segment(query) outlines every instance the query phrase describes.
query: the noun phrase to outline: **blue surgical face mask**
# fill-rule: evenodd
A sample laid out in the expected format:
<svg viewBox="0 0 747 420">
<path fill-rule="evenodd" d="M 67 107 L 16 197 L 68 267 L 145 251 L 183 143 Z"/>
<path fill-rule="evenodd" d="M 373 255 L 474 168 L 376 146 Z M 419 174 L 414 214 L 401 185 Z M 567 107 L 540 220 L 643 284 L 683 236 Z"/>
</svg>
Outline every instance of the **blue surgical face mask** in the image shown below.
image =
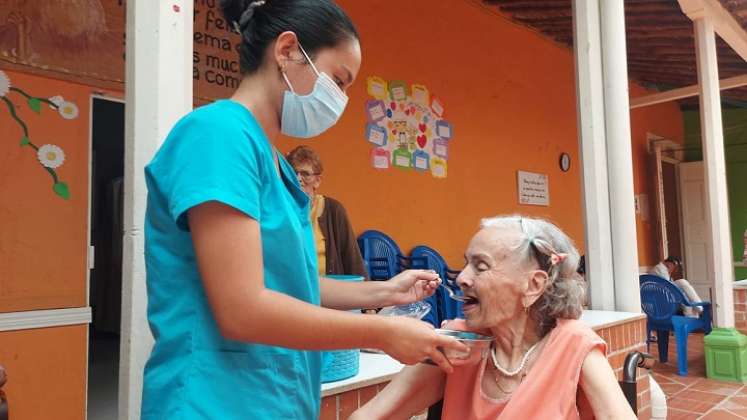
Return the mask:
<svg viewBox="0 0 747 420">
<path fill-rule="evenodd" d="M 299 45 L 300 49 L 313 70 L 318 76 L 311 94 L 305 95 L 300 95 L 295 92 L 286 74 L 281 72 L 289 89 L 285 91 L 282 107 L 281 124 L 281 132 L 286 135 L 299 138 L 308 138 L 317 136 L 331 127 L 338 121 L 344 110 L 348 101 L 348 97 L 326 73 L 320 73 L 303 48 Z"/>
</svg>

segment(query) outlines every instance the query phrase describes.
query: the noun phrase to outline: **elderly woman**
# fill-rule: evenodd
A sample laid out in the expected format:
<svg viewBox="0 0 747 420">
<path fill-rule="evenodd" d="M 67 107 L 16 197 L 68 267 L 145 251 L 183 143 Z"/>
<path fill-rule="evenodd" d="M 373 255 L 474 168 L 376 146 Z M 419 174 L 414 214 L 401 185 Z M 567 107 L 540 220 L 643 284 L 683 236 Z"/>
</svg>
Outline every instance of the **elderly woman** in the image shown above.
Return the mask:
<svg viewBox="0 0 747 420">
<path fill-rule="evenodd" d="M 452 374 L 446 374 L 432 366 L 421 364 L 407 368 L 370 402 L 354 413 L 352 419 L 405 419 L 443 399 L 443 420 L 484 419 L 576 419 L 592 415 L 598 418 L 635 418 L 618 384 L 614 373 L 605 356 L 606 344 L 591 329 L 579 320 L 583 291 L 577 271 L 579 256 L 570 239 L 556 226 L 544 220 L 512 216 L 485 219 L 478 233 L 473 237 L 465 254 L 466 265 L 456 281 L 468 299 L 464 306 L 465 320 L 450 321 L 445 328 L 479 332 L 495 337 L 488 356 L 477 363 L 456 366 Z"/>
<path fill-rule="evenodd" d="M 333 198 L 324 196 L 318 193 L 322 178 L 323 166 L 319 155 L 312 149 L 307 146 L 298 146 L 287 154 L 287 159 L 294 169 L 297 175 L 302 188 L 311 200 L 311 219 L 316 245 L 318 264 L 320 274 L 355 274 L 367 277 L 362 257 L 350 222 L 342 204 Z"/>
</svg>

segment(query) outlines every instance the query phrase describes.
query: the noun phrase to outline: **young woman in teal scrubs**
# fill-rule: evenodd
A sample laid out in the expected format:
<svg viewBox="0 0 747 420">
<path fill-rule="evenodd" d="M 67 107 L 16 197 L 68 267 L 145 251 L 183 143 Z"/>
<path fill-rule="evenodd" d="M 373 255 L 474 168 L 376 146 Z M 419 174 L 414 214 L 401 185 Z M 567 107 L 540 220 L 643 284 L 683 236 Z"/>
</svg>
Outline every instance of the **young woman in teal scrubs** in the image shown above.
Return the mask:
<svg viewBox="0 0 747 420">
<path fill-rule="evenodd" d="M 302 138 L 314 137 L 335 124 L 347 104 L 346 89 L 352 84 L 360 68 L 361 54 L 357 32 L 349 18 L 332 0 L 222 0 L 224 13 L 242 35 L 240 61 L 244 77 L 233 97 L 197 109 L 178 122 L 145 171 L 149 194 L 145 228 L 149 323 L 156 342 L 145 369 L 142 419 L 313 419 L 319 416 L 321 349 L 379 348 L 407 365 L 430 358 L 448 372 L 452 369 L 438 347 L 464 351 L 463 344 L 437 334 L 427 324 L 411 319 L 397 319 L 332 310 L 377 307 L 411 302 L 432 295 L 440 280 L 428 271 L 407 271 L 387 282 L 348 283 L 318 278 L 315 247 L 309 220 L 309 201 L 291 167 L 272 145 L 279 133 Z"/>
</svg>

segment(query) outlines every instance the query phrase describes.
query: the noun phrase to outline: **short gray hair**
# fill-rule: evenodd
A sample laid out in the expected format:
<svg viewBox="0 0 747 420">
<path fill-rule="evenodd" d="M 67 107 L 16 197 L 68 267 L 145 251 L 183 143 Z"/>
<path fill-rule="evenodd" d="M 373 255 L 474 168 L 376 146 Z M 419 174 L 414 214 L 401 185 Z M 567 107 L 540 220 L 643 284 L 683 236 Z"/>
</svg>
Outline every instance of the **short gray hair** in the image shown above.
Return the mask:
<svg viewBox="0 0 747 420">
<path fill-rule="evenodd" d="M 585 291 L 577 270 L 579 261 L 579 254 L 570 238 L 554 224 L 546 220 L 518 215 L 488 217 L 481 221 L 481 228 L 493 228 L 517 230 L 522 234 L 522 241 L 514 248 L 515 256 L 527 262 L 536 262 L 541 270 L 548 274 L 548 281 L 544 294 L 529 308 L 530 316 L 538 323 L 539 335 L 543 336 L 556 326 L 556 319 L 578 319 L 581 314 Z"/>
</svg>

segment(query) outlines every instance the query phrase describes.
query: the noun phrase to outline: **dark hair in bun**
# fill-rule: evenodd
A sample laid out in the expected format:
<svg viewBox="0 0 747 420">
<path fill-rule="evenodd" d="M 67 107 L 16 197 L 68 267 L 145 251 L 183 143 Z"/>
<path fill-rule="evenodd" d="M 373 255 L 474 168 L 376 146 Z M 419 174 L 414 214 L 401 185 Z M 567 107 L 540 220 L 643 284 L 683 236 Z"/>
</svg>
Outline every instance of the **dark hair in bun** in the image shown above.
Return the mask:
<svg viewBox="0 0 747 420">
<path fill-rule="evenodd" d="M 253 73 L 261 66 L 268 46 L 283 32 L 291 31 L 296 34 L 300 43 L 312 58 L 319 49 L 335 47 L 342 41 L 360 38 L 351 20 L 333 0 L 221 0 L 220 3 L 227 20 L 233 23 L 242 36 L 240 51 L 240 62 L 242 73 L 247 74 Z"/>
</svg>

